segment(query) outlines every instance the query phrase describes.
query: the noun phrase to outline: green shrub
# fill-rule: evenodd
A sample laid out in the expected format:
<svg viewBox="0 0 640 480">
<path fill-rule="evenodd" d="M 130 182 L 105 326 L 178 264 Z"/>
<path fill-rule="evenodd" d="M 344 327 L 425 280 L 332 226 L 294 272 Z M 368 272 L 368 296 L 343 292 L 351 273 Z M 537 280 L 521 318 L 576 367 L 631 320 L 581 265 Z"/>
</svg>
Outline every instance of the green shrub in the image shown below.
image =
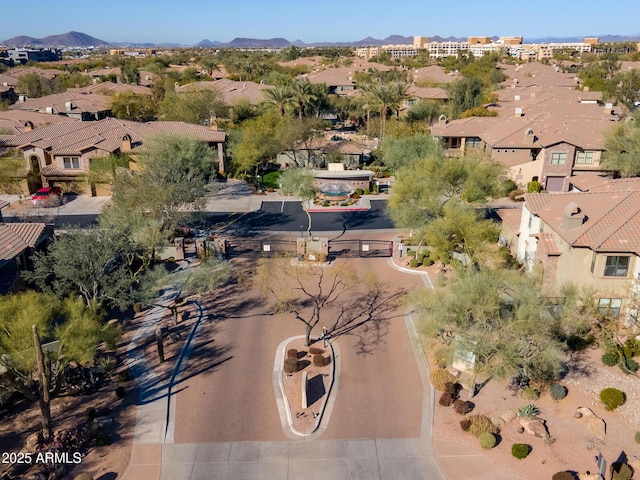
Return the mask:
<svg viewBox="0 0 640 480">
<path fill-rule="evenodd" d="M 540 410 L 536 406 L 532 404 L 528 404 L 518 410 L 517 415 L 519 417 L 527 417 L 536 416 L 540 414 Z"/>
<path fill-rule="evenodd" d="M 286 358 L 284 361 L 284 369 L 285 373 L 294 373 L 299 371 L 299 362 L 297 358 Z"/>
<path fill-rule="evenodd" d="M 456 413 L 463 415 L 465 415 L 472 411 L 474 407 L 474 405 L 472 402 L 459 399 L 457 399 L 456 401 L 455 399 L 453 406 Z"/>
<path fill-rule="evenodd" d="M 612 411 L 625 403 L 625 394 L 621 391 L 615 388 L 604 388 L 600 393 L 600 399 L 604 406 L 607 411 Z"/>
<path fill-rule="evenodd" d="M 639 340 L 635 338 L 629 338 L 625 343 L 624 347 L 625 351 L 625 354 L 627 354 L 627 356 L 632 357 L 640 355 L 640 340 Z"/>
<path fill-rule="evenodd" d="M 468 431 L 474 435 L 474 436 L 479 437 L 482 433 L 486 432 L 495 434 L 499 434 L 499 429 L 493 424 L 487 416 L 481 415 L 472 415 L 467 418 L 470 423 Z"/>
<path fill-rule="evenodd" d="M 588 346 L 588 342 L 589 341 L 578 335 L 570 335 L 566 340 L 567 347 L 572 351 L 583 351 Z M 566 473 L 565 471 L 560 473 Z"/>
<path fill-rule="evenodd" d="M 447 383 L 456 383 L 456 377 L 452 374 L 446 370 L 442 369 L 438 369 L 431 372 L 430 377 L 431 382 L 436 389 L 444 392 L 446 389 Z"/>
<path fill-rule="evenodd" d="M 355 192 L 359 195 L 363 195 L 364 194 L 364 190 L 361 188 L 356 188 Z"/>
<path fill-rule="evenodd" d="M 529 445 L 525 444 L 515 443 L 517 444 L 513 444 L 511 450 L 512 456 L 518 459 L 523 459 L 527 457 L 529 455 L 531 448 Z"/>
<path fill-rule="evenodd" d="M 635 373 L 638 369 L 638 364 L 634 359 L 629 357 L 624 357 L 619 365 L 622 370 L 626 373 L 630 372 Z"/>
<path fill-rule="evenodd" d="M 416 251 L 412 249 L 408 249 L 406 255 L 409 257 L 415 257 L 416 255 Z"/>
<path fill-rule="evenodd" d="M 614 462 L 611 466 L 612 480 L 631 480 L 633 476 L 633 472 L 628 464 L 620 462 Z"/>
<path fill-rule="evenodd" d="M 540 395 L 540 392 L 536 389 L 532 387 L 526 387 L 523 391 L 523 397 L 527 400 L 535 400 L 539 399 Z"/>
<path fill-rule="evenodd" d="M 299 359 L 298 358 L 298 350 L 296 349 L 288 349 L 287 352 L 287 358 Z"/>
<path fill-rule="evenodd" d="M 324 353 L 324 349 L 315 347 L 310 347 L 308 350 L 309 353 L 313 355 L 319 354 L 323 354 Z"/>
<path fill-rule="evenodd" d="M 563 472 L 559 472 L 555 473 L 552 477 L 552 480 L 575 480 L 575 478 L 572 473 L 564 471 Z"/>
<path fill-rule="evenodd" d="M 601 359 L 603 363 L 604 364 L 608 366 L 612 366 L 616 365 L 619 361 L 620 360 L 620 356 L 618 352 L 617 351 L 610 350 L 606 352 L 602 355 Z"/>
<path fill-rule="evenodd" d="M 123 399 L 125 396 L 125 388 L 122 386 L 117 386 L 115 390 L 115 394 L 118 399 Z"/>
<path fill-rule="evenodd" d="M 370 190 L 367 188 L 365 189 L 364 190 L 364 194 L 366 195 L 370 194 Z"/>
<path fill-rule="evenodd" d="M 95 440 L 96 446 L 105 446 L 110 445 L 111 441 L 111 436 L 105 433 L 98 433 L 96 436 Z"/>
<path fill-rule="evenodd" d="M 532 181 L 527 183 L 527 192 L 530 193 L 539 193 L 542 189 L 542 185 L 537 181 Z"/>
<path fill-rule="evenodd" d="M 88 421 L 90 421 L 96 418 L 97 414 L 95 407 L 88 407 L 85 411 L 85 416 Z"/>
<path fill-rule="evenodd" d="M 409 263 L 409 266 L 412 268 L 417 268 L 419 265 L 418 261 L 414 258 L 412 258 Z"/>
<path fill-rule="evenodd" d="M 483 432 L 478 438 L 479 443 L 482 448 L 485 449 L 491 449 L 496 446 L 497 440 L 497 439 L 495 435 L 489 432 Z"/>
<path fill-rule="evenodd" d="M 330 359 L 327 355 L 327 357 L 321 354 L 314 354 L 312 358 L 313 364 L 314 366 L 319 367 L 323 367 L 329 364 Z"/>
<path fill-rule="evenodd" d="M 634 436 L 635 442 L 639 444 L 640 444 L 640 431 L 636 431 L 635 435 Z"/>
<path fill-rule="evenodd" d="M 142 310 L 142 303 L 134 303 L 133 308 L 134 313 L 140 313 Z"/>
<path fill-rule="evenodd" d="M 514 190 L 509 193 L 509 199 L 512 201 L 523 201 L 523 199 L 521 199 L 517 200 L 516 197 L 517 197 L 524 194 L 525 193 L 523 190 L 517 189 L 519 190 Z"/>
<path fill-rule="evenodd" d="M 562 385 L 558 384 L 553 384 L 550 388 L 550 394 L 553 399 L 558 401 L 564 399 L 566 396 L 568 392 L 566 387 Z"/>
<path fill-rule="evenodd" d="M 85 473 L 80 473 L 74 477 L 74 480 L 93 480 L 93 476 L 91 474 Z"/>
<path fill-rule="evenodd" d="M 435 263 L 434 260 L 429 257 L 425 257 L 425 258 L 422 263 L 422 265 L 427 267 L 431 266 Z"/>
</svg>

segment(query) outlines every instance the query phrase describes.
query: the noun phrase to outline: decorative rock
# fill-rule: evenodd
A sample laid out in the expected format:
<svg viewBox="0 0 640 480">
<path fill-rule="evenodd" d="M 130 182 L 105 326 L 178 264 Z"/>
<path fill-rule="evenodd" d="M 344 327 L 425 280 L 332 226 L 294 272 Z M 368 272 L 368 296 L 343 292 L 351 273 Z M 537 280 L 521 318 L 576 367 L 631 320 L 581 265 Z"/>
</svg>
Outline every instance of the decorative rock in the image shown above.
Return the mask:
<svg viewBox="0 0 640 480">
<path fill-rule="evenodd" d="M 539 438 L 545 438 L 549 436 L 548 432 L 545 425 L 545 421 L 538 417 L 520 417 L 520 423 L 527 433 L 535 436 Z"/>
<path fill-rule="evenodd" d="M 606 424 L 604 420 L 595 416 L 586 419 L 586 423 L 587 427 L 594 437 L 602 441 L 605 439 L 606 433 Z"/>
<path fill-rule="evenodd" d="M 490 419 L 491 423 L 499 429 L 500 429 L 504 426 L 505 422 L 501 417 L 497 417 L 494 416 L 490 417 Z"/>
<path fill-rule="evenodd" d="M 100 417 L 96 417 L 93 421 L 98 427 L 102 428 L 113 425 L 113 419 L 110 417 L 106 416 L 102 416 Z"/>
<path fill-rule="evenodd" d="M 578 407 L 576 411 L 578 413 L 582 413 L 580 414 L 584 417 L 594 417 L 596 416 L 592 410 L 586 407 Z"/>
<path fill-rule="evenodd" d="M 582 413 L 577 411 L 577 412 L 574 413 L 574 418 L 579 419 L 581 419 L 583 415 L 582 414 Z"/>
<path fill-rule="evenodd" d="M 590 474 L 582 473 L 578 475 L 579 480 L 600 480 L 600 478 L 599 474 Z"/>
<path fill-rule="evenodd" d="M 30 434 L 27 438 L 26 443 L 27 450 L 31 451 L 31 452 L 35 451 L 36 448 L 39 443 L 41 443 L 42 439 L 42 434 L 39 432 L 38 432 Z"/>
<path fill-rule="evenodd" d="M 517 417 L 517 411 L 515 410 L 508 410 L 499 415 L 499 417 L 504 421 L 505 425 L 509 423 Z"/>
</svg>

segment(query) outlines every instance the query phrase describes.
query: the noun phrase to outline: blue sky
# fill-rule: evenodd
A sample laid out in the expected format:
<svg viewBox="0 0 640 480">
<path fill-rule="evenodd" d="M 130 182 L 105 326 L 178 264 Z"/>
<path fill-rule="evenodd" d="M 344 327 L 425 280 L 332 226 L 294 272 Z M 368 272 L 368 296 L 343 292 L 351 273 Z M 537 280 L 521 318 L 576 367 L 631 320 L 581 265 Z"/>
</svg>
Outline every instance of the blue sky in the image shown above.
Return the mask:
<svg viewBox="0 0 640 480">
<path fill-rule="evenodd" d="M 526 38 L 545 37 L 587 36 L 608 34 L 631 35 L 640 33 L 640 0 L 618 0 L 611 2 L 588 0 L 538 0 L 530 2 L 516 2 L 512 0 L 489 0 L 482 2 L 467 0 L 407 0 L 403 1 L 349 0 L 338 2 L 299 0 L 236 0 L 112 0 L 100 2 L 89 0 L 31 0 L 15 10 L 29 9 L 2 22 L 0 28 L 0 41 L 19 35 L 41 37 L 76 30 L 110 42 L 172 42 L 187 45 L 206 39 L 227 42 L 237 37 L 263 38 L 283 37 L 291 41 L 299 39 L 307 43 L 322 41 L 355 41 L 369 36 L 381 39 L 393 34 L 408 36 L 451 36 L 462 37 L 470 35 L 497 36 L 522 35 Z"/>
</svg>

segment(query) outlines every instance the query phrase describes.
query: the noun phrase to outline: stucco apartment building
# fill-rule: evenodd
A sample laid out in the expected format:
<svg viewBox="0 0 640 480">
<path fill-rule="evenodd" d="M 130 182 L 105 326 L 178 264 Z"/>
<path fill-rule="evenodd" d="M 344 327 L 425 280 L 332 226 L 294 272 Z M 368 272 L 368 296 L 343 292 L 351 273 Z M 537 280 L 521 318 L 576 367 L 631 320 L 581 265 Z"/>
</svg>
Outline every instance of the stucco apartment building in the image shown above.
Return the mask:
<svg viewBox="0 0 640 480">
<path fill-rule="evenodd" d="M 597 292 L 598 307 L 603 314 L 624 315 L 632 322 L 636 322 L 638 288 L 640 284 L 640 180 L 611 180 L 601 179 L 600 184 L 591 188 L 588 192 L 571 192 L 559 194 L 526 194 L 516 233 L 516 258 L 523 263 L 527 271 L 541 270 L 543 275 L 543 291 L 550 296 L 560 295 L 562 287 L 571 284 L 580 287 L 587 287 Z M 503 224 L 503 230 L 510 228 L 508 221 Z"/>
<path fill-rule="evenodd" d="M 206 143 L 217 150 L 217 158 L 211 158 L 217 164 L 219 171 L 224 172 L 225 164 L 226 133 L 207 127 L 179 122 L 149 122 L 143 123 L 108 118 L 95 122 L 77 122 L 61 124 L 53 124 L 17 135 L 0 137 L 0 150 L 7 148 L 16 148 L 24 155 L 26 171 L 40 178 L 40 182 L 33 182 L 28 185 L 31 191 L 40 187 L 54 185 L 62 187 L 64 191 L 71 191 L 95 195 L 109 186 L 92 185 L 87 182 L 87 175 L 91 169 L 91 159 L 98 157 L 106 157 L 112 154 L 125 154 L 134 158 L 145 141 L 157 135 L 179 135 L 197 139 Z M 109 191 L 103 190 L 102 195 Z"/>
</svg>

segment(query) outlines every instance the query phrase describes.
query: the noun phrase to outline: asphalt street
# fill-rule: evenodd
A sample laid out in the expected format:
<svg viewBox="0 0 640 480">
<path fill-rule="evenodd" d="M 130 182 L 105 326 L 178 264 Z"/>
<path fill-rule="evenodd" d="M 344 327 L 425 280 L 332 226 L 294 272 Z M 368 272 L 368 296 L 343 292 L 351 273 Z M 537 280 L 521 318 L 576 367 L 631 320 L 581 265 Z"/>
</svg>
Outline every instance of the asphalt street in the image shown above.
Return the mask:
<svg viewBox="0 0 640 480">
<path fill-rule="evenodd" d="M 300 202 L 284 201 L 264 202 L 260 211 L 243 213 L 207 213 L 209 227 L 215 230 L 258 231 L 278 231 L 293 232 L 306 231 L 308 224 L 307 215 L 304 211 Z M 367 211 L 336 212 L 332 211 L 312 213 L 312 231 L 333 231 L 387 229 L 395 228 L 386 214 L 386 200 L 371 200 L 371 210 Z"/>
</svg>

